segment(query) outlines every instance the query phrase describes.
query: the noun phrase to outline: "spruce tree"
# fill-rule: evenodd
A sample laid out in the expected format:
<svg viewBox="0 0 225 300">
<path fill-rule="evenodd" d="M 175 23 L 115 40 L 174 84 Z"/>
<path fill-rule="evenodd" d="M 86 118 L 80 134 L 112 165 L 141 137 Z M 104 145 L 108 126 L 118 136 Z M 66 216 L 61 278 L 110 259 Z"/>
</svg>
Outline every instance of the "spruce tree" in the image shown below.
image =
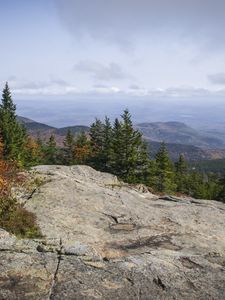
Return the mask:
<svg viewBox="0 0 225 300">
<path fill-rule="evenodd" d="M 187 176 L 188 168 L 187 164 L 183 155 L 182 154 L 179 156 L 179 160 L 175 163 L 175 179 L 177 186 L 177 191 L 182 193 L 186 193 L 188 192 L 187 185 Z"/>
<path fill-rule="evenodd" d="M 161 145 L 159 150 L 156 155 L 156 175 L 155 188 L 160 192 L 174 192 L 176 189 L 175 179 L 174 168 L 172 161 L 170 160 L 168 152 L 165 144 L 164 141 Z"/>
<path fill-rule="evenodd" d="M 0 105 L 0 130 L 2 135 L 4 146 L 4 157 L 9 160 L 13 160 L 17 162 L 22 165 L 24 164 L 25 150 L 25 146 L 27 142 L 27 136 L 25 128 L 17 121 L 16 116 L 16 106 L 13 102 L 8 84 L 7 82 L 2 94 L 2 102 Z"/>
<path fill-rule="evenodd" d="M 110 171 L 110 155 L 111 151 L 112 133 L 112 127 L 110 121 L 108 117 L 105 117 L 105 119 L 103 131 L 103 139 L 101 164 L 102 165 L 101 170 L 104 171 Z"/>
<path fill-rule="evenodd" d="M 109 161 L 110 171 L 114 174 L 118 176 L 122 176 L 121 168 L 123 160 L 123 144 L 122 127 L 121 122 L 120 122 L 117 117 L 114 122 L 114 124 L 112 132 L 111 146 L 109 154 Z"/>
<path fill-rule="evenodd" d="M 91 160 L 91 165 L 97 169 L 103 171 L 110 171 L 109 160 L 111 148 L 112 130 L 111 124 L 109 118 L 105 116 L 105 121 L 104 123 L 97 119 L 96 120 L 91 126 L 90 133 L 90 140 L 93 151 L 93 156 Z"/>
<path fill-rule="evenodd" d="M 218 194 L 216 198 L 216 200 L 217 200 L 221 201 L 225 203 L 225 170 L 224 173 L 219 180 L 219 189 Z"/>
<path fill-rule="evenodd" d="M 216 174 L 208 174 L 208 179 L 206 183 L 205 184 L 205 189 L 206 191 L 204 199 L 213 200 L 217 200 L 219 197 L 221 190 L 220 184 L 220 180 L 217 176 Z M 221 200 L 220 198 L 219 200 Z M 222 201 L 224 201 L 225 199 Z"/>
<path fill-rule="evenodd" d="M 40 164 L 46 163 L 45 162 L 45 152 L 46 146 L 43 141 L 40 135 L 40 133 L 38 133 L 36 140 L 37 145 L 38 145 L 40 156 Z"/>
<path fill-rule="evenodd" d="M 104 125 L 101 120 L 100 120 L 96 118 L 95 122 L 91 125 L 90 129 L 90 133 L 89 133 L 91 140 L 91 142 L 92 146 L 98 150 L 99 148 L 101 151 L 103 144 L 103 135 Z"/>
<path fill-rule="evenodd" d="M 93 150 L 93 156 L 91 160 L 91 166 L 99 170 L 101 170 L 104 168 L 102 164 L 102 158 L 104 143 L 104 124 L 98 119 L 96 119 L 94 123 L 91 125 L 89 134 L 90 136 L 90 140 L 91 146 Z"/>
<path fill-rule="evenodd" d="M 120 123 L 116 118 L 114 125 L 112 139 L 112 143 L 111 160 L 110 162 L 113 172 L 124 180 L 128 182 L 134 183 L 141 182 L 146 174 L 145 174 L 148 169 L 149 160 L 146 146 L 143 141 L 141 133 L 133 128 L 131 116 L 128 110 L 126 109 L 121 117 L 122 117 L 122 121 Z"/>
<path fill-rule="evenodd" d="M 70 129 L 68 129 L 66 137 L 64 141 L 65 152 L 64 159 L 65 164 L 70 165 L 72 165 L 74 161 L 73 154 L 74 156 L 74 146 L 75 140 L 74 142 L 74 137 Z"/>
<path fill-rule="evenodd" d="M 51 135 L 46 145 L 45 152 L 45 163 L 52 165 L 53 164 L 57 164 L 57 149 L 58 151 L 56 144 L 55 138 L 54 135 Z"/>
<path fill-rule="evenodd" d="M 199 199 L 204 199 L 205 197 L 205 189 L 206 187 L 204 182 L 204 178 L 203 174 L 200 173 L 196 171 L 192 171 L 194 172 L 190 172 L 188 176 L 188 194 L 193 197 Z"/>
<path fill-rule="evenodd" d="M 44 151 L 44 143 L 41 137 L 40 138 L 40 134 L 39 133 L 36 139 L 36 142 L 41 150 L 42 151 Z"/>
</svg>

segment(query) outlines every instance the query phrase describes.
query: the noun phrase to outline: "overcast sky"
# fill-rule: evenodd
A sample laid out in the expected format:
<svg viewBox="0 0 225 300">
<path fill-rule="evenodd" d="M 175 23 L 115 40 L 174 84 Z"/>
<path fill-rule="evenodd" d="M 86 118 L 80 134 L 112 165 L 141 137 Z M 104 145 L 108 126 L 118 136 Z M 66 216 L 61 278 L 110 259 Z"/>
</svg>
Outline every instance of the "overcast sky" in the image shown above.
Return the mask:
<svg viewBox="0 0 225 300">
<path fill-rule="evenodd" d="M 0 80 L 1 86 L 8 80 L 16 99 L 34 99 L 52 97 L 76 98 L 82 95 L 95 96 L 104 95 L 105 99 L 114 95 L 136 97 L 148 96 L 153 97 L 162 96 L 182 99 L 186 97 L 196 99 L 204 96 L 212 100 L 214 96 L 223 100 L 225 95 L 225 0 L 88 0 L 0 0 L 0 35 L 1 39 L 0 56 Z"/>
</svg>

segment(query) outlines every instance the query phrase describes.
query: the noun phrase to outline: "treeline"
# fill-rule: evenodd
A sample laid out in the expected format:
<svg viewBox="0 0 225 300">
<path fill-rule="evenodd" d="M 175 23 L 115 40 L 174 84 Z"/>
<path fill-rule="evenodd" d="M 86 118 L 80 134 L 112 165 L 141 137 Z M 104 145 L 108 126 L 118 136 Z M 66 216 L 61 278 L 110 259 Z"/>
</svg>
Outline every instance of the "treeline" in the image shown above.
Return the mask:
<svg viewBox="0 0 225 300">
<path fill-rule="evenodd" d="M 12 100 L 8 86 L 7 84 L 4 90 L 0 107 L 0 129 L 3 145 L 3 155 L 4 161 L 15 163 L 19 167 L 29 167 L 40 164 L 60 164 L 64 165 L 85 164 L 90 166 L 98 170 L 111 173 L 116 175 L 124 181 L 133 184 L 143 183 L 153 191 L 159 193 L 184 194 L 197 198 L 221 200 L 225 202 L 225 177 L 220 178 L 211 174 L 204 174 L 190 169 L 183 155 L 180 156 L 177 162 L 173 163 L 170 158 L 165 144 L 163 142 L 160 148 L 154 159 L 150 159 L 148 148 L 140 132 L 134 129 L 129 111 L 125 110 L 120 119 L 116 118 L 112 124 L 107 116 L 104 121 L 98 119 L 91 125 L 89 133 L 83 132 L 76 136 L 74 136 L 69 129 L 61 147 L 58 146 L 54 136 L 50 136 L 49 141 L 44 141 L 39 138 L 35 140 L 28 135 L 24 127 L 16 121 L 16 108 Z"/>
</svg>

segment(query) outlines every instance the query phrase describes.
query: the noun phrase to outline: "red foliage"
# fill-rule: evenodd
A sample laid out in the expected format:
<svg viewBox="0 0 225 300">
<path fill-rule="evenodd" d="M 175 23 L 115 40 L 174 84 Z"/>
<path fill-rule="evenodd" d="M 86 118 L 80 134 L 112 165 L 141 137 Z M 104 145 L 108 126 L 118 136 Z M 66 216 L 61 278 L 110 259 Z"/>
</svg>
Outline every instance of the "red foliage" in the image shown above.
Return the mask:
<svg viewBox="0 0 225 300">
<path fill-rule="evenodd" d="M 11 182 L 14 180 L 16 173 L 16 164 L 12 163 L 7 163 L 3 158 L 3 144 L 0 140 L 0 197 L 3 196 L 7 195 L 9 192 Z"/>
<path fill-rule="evenodd" d="M 74 156 L 75 160 L 79 163 L 85 163 L 85 162 L 91 155 L 91 149 L 89 145 L 84 145 L 82 146 L 75 146 L 74 151 Z"/>
</svg>

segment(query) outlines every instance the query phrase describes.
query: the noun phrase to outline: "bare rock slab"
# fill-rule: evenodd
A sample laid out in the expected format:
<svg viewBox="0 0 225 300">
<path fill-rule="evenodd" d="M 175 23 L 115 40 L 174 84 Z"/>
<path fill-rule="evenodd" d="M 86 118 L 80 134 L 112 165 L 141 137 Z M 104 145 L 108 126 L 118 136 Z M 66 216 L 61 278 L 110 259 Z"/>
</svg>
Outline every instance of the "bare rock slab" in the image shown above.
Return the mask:
<svg viewBox="0 0 225 300">
<path fill-rule="evenodd" d="M 87 166 L 38 166 L 29 173 L 32 178 L 41 178 L 42 183 L 24 203 L 26 208 L 36 214 L 41 230 L 45 237 L 45 241 L 21 241 L 0 230 L 0 299 L 141 299 L 205 299 L 225 299 L 225 205 L 214 201 L 175 198 L 168 196 L 160 198 L 137 186 L 131 186 L 120 182 L 114 175 L 98 172 Z"/>
</svg>

